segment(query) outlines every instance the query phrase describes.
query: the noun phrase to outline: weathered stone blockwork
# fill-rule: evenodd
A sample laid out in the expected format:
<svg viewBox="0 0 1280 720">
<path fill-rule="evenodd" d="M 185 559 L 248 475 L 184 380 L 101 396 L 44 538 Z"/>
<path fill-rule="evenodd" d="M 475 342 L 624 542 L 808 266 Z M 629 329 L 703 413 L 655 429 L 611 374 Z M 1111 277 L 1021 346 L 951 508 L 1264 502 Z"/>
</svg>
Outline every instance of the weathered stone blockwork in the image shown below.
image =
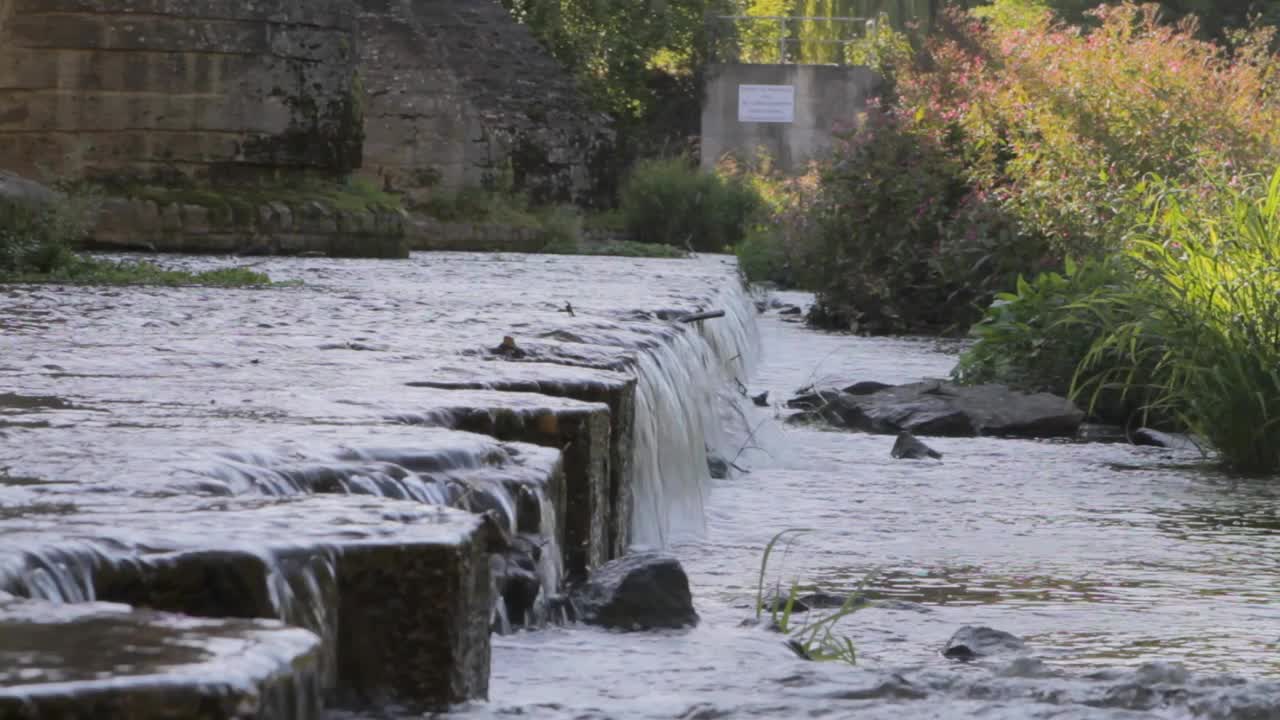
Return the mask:
<svg viewBox="0 0 1280 720">
<path fill-rule="evenodd" d="M 525 26 L 516 23 L 497 0 L 360 0 L 361 64 L 368 96 L 364 174 L 377 178 L 387 189 L 407 194 L 411 201 L 425 199 L 434 190 L 450 191 L 461 187 L 492 185 L 506 179 L 538 200 L 590 203 L 599 186 L 596 169 L 606 166 L 613 140 L 606 116 L 590 111 L 569 75 L 540 46 Z"/>
<path fill-rule="evenodd" d="M 362 133 L 354 20 L 348 0 L 311 0 L 301 3 L 224 0 L 0 0 L 0 160 L 7 169 L 33 176 L 152 175 L 177 172 L 196 177 L 235 176 L 245 171 L 295 169 L 342 173 L 360 164 Z"/>
<path fill-rule="evenodd" d="M 332 257 L 363 257 L 402 258 L 408 256 L 404 215 L 389 211 L 343 211 L 317 200 L 293 206 L 278 201 L 264 202 L 244 211 L 232 211 L 227 208 L 175 202 L 163 204 L 147 199 L 112 198 L 104 202 L 92 233 L 91 246 L 96 249 L 286 255 L 314 253 Z"/>
</svg>

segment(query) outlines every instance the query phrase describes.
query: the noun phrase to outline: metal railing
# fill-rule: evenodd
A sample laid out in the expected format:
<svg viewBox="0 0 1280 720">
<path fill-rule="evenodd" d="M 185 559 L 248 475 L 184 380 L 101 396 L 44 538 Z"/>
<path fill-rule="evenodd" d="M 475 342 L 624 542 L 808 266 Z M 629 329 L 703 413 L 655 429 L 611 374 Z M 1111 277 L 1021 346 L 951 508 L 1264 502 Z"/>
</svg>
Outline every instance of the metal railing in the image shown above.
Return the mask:
<svg viewBox="0 0 1280 720">
<path fill-rule="evenodd" d="M 723 15 L 712 17 L 708 35 L 711 45 L 709 55 L 712 61 L 746 64 L 843 64 L 847 62 L 849 46 L 874 36 L 878 28 L 878 19 L 854 17 Z"/>
</svg>

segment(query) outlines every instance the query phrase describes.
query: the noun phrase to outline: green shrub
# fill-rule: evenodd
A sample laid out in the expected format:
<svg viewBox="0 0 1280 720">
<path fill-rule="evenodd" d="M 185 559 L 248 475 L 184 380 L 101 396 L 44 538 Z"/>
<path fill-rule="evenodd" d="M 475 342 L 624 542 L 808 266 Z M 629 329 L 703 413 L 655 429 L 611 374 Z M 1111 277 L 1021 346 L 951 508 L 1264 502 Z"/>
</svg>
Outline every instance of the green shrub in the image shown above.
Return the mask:
<svg viewBox="0 0 1280 720">
<path fill-rule="evenodd" d="M 92 197 L 76 195 L 64 195 L 46 204 L 18 201 L 0 200 L 0 277 L 26 273 L 48 273 L 69 263 L 74 257 L 71 247 L 84 236 L 93 204 Z"/>
<path fill-rule="evenodd" d="M 1134 275 L 1133 264 L 1121 256 L 1102 259 L 1088 259 L 1080 263 L 1068 261 L 1064 272 L 1043 272 L 1030 281 L 1019 278 L 1014 293 L 999 293 L 970 333 L 977 341 L 964 352 L 952 374 L 956 381 L 965 384 L 997 383 L 1032 392 L 1048 392 L 1064 396 L 1080 395 L 1075 383 L 1080 362 L 1107 332 L 1124 320 L 1113 311 L 1104 313 L 1096 300 L 1113 296 L 1132 286 Z M 1096 418 L 1113 424 L 1170 427 L 1170 419 L 1166 413 L 1151 414 L 1144 409 L 1150 397 L 1146 388 L 1156 370 L 1152 362 L 1137 368 L 1133 380 L 1138 387 L 1109 386 L 1076 398 L 1087 406 Z"/>
<path fill-rule="evenodd" d="M 1081 307 L 1107 320 L 1107 330 L 1085 357 L 1078 378 L 1082 390 L 1112 387 L 1150 392 L 1147 410 L 1177 416 L 1185 426 L 1211 443 L 1225 463 L 1241 471 L 1269 473 L 1280 469 L 1280 174 L 1278 170 L 1267 183 L 1256 179 L 1234 186 L 1217 182 L 1213 194 L 1202 197 L 1163 182 L 1155 192 L 1153 218 L 1144 236 L 1134 241 L 1127 254 L 1139 270 L 1134 283 L 1114 293 L 1092 298 Z"/>
<path fill-rule="evenodd" d="M 541 238 L 546 246 L 576 247 L 582 235 L 583 229 L 583 218 L 573 207 L 559 206 L 554 206 L 542 209 L 538 214 Z"/>
<path fill-rule="evenodd" d="M 682 159 L 674 158 L 644 161 L 638 164 L 622 189 L 620 209 L 626 231 L 633 241 L 664 244 L 707 252 L 723 252 L 741 241 L 761 206 L 759 195 L 742 179 L 701 172 Z"/>
<path fill-rule="evenodd" d="M 796 284 L 787 250 L 784 244 L 783 236 L 775 230 L 763 228 L 755 228 L 734 248 L 741 270 L 750 282 L 771 282 L 783 287 L 790 287 Z"/>
<path fill-rule="evenodd" d="M 1099 7 L 1089 12 L 1094 25 L 1086 30 L 1060 22 L 1044 5 L 1026 0 L 999 0 L 979 13 L 987 20 L 951 16 L 950 26 L 929 44 L 924 69 L 899 74 L 900 113 L 922 132 L 950 145 L 963 161 L 969 182 L 992 194 L 1024 235 L 1046 237 L 1055 255 L 1081 257 L 1119 250 L 1129 229 L 1142 220 L 1142 198 L 1137 189 L 1144 177 L 1154 173 L 1186 186 L 1199 182 L 1207 173 L 1267 171 L 1280 150 L 1280 97 L 1275 58 L 1267 49 L 1273 33 L 1242 34 L 1231 49 L 1199 40 L 1190 28 L 1161 23 L 1155 6 L 1126 3 Z"/>
<path fill-rule="evenodd" d="M 1077 303 L 1121 284 L 1124 280 L 1122 263 L 1089 260 L 1079 264 L 1068 262 L 1064 273 L 1044 272 L 1029 281 L 1018 278 L 1015 293 L 998 293 L 981 320 L 969 332 L 977 341 L 962 355 L 953 375 L 957 382 L 969 384 L 998 383 L 1029 391 L 1043 391 L 1066 395 L 1071 389 L 1078 364 L 1105 330 L 1093 315 L 1083 310 Z"/>
<path fill-rule="evenodd" d="M 484 222 L 523 227 L 540 227 L 543 221 L 534 210 L 530 208 L 527 198 L 519 195 L 476 187 L 465 187 L 453 192 L 437 193 L 416 209 L 435 219 L 447 222 Z"/>
<path fill-rule="evenodd" d="M 1023 269 L 1036 266 L 1041 248 L 1031 239 L 1020 238 L 989 193 L 973 188 L 956 153 L 897 113 L 871 111 L 857 128 L 840 136 L 832 159 L 820 168 L 816 192 L 803 211 L 790 215 L 791 234 L 798 237 L 803 259 L 802 273 L 816 294 L 815 316 L 825 325 L 873 333 L 964 330 L 977 318 L 987 296 Z"/>
</svg>

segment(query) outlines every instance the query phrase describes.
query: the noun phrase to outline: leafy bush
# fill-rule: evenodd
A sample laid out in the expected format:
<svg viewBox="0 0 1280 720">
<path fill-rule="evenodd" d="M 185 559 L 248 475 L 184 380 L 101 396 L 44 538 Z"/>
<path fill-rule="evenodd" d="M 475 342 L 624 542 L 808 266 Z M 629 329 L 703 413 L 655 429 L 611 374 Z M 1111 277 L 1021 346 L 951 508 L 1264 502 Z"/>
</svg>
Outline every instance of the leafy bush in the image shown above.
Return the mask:
<svg viewBox="0 0 1280 720">
<path fill-rule="evenodd" d="M 1227 464 L 1245 472 L 1273 472 L 1280 469 L 1280 174 L 1278 170 L 1267 183 L 1259 180 L 1215 184 L 1213 193 L 1203 197 L 1165 182 L 1156 189 L 1153 218 L 1145 235 L 1135 240 L 1127 253 L 1140 272 L 1135 283 L 1114 293 L 1089 299 L 1081 308 L 1108 320 L 1106 331 L 1085 357 L 1079 376 L 1084 389 L 1115 387 L 1150 391 L 1146 409 L 1175 416 L 1194 432 L 1210 441 Z"/>
<path fill-rule="evenodd" d="M 69 263 L 74 257 L 70 247 L 82 238 L 86 231 L 93 200 L 85 196 L 65 195 L 47 203 L 0 200 L 0 277 L 28 273 L 48 273 Z"/>
<path fill-rule="evenodd" d="M 810 286 L 803 274 L 803 256 L 807 239 L 809 214 L 818 184 L 817 170 L 811 169 L 798 176 L 785 175 L 775 168 L 773 159 L 767 152 L 759 151 L 755 156 L 744 159 L 727 156 L 717 165 L 719 175 L 747 184 L 759 198 L 761 210 L 741 241 L 733 249 L 748 280 L 756 282 L 767 281 L 785 287 Z"/>
<path fill-rule="evenodd" d="M 742 241 L 762 202 L 754 189 L 740 179 L 699 171 L 682 158 L 643 161 L 638 164 L 624 185 L 619 209 L 627 232 L 633 241 L 665 244 L 708 252 L 722 252 Z"/>
<path fill-rule="evenodd" d="M 953 375 L 955 381 L 968 384 L 998 383 L 1029 391 L 1043 391 L 1066 395 L 1071 390 L 1079 362 L 1089 351 L 1105 330 L 1093 315 L 1083 311 L 1078 303 L 1123 285 L 1125 269 L 1121 262 L 1088 260 L 1080 264 L 1068 261 L 1065 272 L 1044 272 L 1030 281 L 1018 277 L 1015 293 L 998 293 L 981 320 L 970 331 L 978 341 L 962 355 Z"/>
<path fill-rule="evenodd" d="M 1264 30 L 1236 33 L 1230 49 L 1200 40 L 1192 27 L 1161 25 L 1154 7 L 1124 3 L 1092 10 L 1092 28 L 1065 26 L 1038 0 L 999 0 L 975 16 L 950 11 L 915 63 L 893 62 L 893 92 L 842 136 L 833 158 L 819 169 L 816 190 L 806 197 L 804 215 L 783 216 L 782 246 L 799 258 L 798 273 L 817 293 L 814 321 L 871 332 L 960 330 L 976 319 L 996 290 L 1012 287 L 1014 278 L 1062 268 L 1065 257 L 1088 259 L 1122 251 L 1132 228 L 1144 222 L 1144 178 L 1155 173 L 1192 192 L 1207 193 L 1204 177 L 1256 173 L 1280 157 L 1280 65 L 1268 49 L 1273 34 Z M 775 257 L 753 246 L 754 258 Z"/>
<path fill-rule="evenodd" d="M 872 333 L 930 331 L 967 327 L 977 316 L 985 296 L 1030 262 L 1023 257 L 1032 243 L 1019 243 L 1007 220 L 988 195 L 972 187 L 956 154 L 897 111 L 871 111 L 857 128 L 841 136 L 832 160 L 821 167 L 816 189 L 802 216 L 792 217 L 793 233 L 803 238 L 803 274 L 817 295 L 815 314 L 826 324 Z"/>
<path fill-rule="evenodd" d="M 982 13 L 988 21 L 950 15 L 950 26 L 929 46 L 926 71 L 904 73 L 898 83 L 903 111 L 932 137 L 959 139 L 952 146 L 963 155 L 967 179 L 996 198 L 1003 210 L 1016 220 L 1022 235 L 1047 237 L 1057 255 L 1086 256 L 1119 248 L 1128 230 L 1141 220 L 1141 180 L 1152 173 L 1187 186 L 1198 182 L 1207 174 L 1263 171 L 1280 149 L 1280 98 L 1268 31 L 1240 35 L 1232 50 L 1197 39 L 1193 27 L 1160 24 L 1156 5 L 1118 4 L 1089 11 L 1097 26 L 1085 30 L 1059 22 L 1048 9 L 1027 0 L 999 0 Z"/>
<path fill-rule="evenodd" d="M 749 281 L 774 283 L 782 287 L 790 287 L 795 284 L 786 248 L 779 233 L 763 228 L 757 228 L 747 233 L 746 237 L 733 249 L 738 259 L 740 268 Z"/>
</svg>

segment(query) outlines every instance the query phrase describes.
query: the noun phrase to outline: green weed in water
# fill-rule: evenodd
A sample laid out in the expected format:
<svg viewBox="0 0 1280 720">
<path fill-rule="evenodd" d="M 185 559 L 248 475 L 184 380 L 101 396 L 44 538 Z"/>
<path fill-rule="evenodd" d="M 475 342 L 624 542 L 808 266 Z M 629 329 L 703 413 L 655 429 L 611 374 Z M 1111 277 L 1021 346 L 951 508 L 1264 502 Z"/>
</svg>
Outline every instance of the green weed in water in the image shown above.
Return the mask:
<svg viewBox="0 0 1280 720">
<path fill-rule="evenodd" d="M 786 644 L 800 658 L 815 661 L 839 661 L 855 665 L 857 658 L 856 647 L 849 637 L 835 633 L 834 628 L 841 620 L 857 611 L 862 605 L 861 584 L 856 592 L 850 594 L 840 608 L 824 616 L 812 610 L 805 614 L 805 621 L 795 628 L 792 623 L 795 607 L 801 592 L 812 589 L 793 580 L 785 601 L 780 609 L 776 600 L 771 603 L 771 625 L 788 637 Z M 764 587 L 770 558 L 777 544 L 785 538 L 793 539 L 812 530 L 801 528 L 790 528 L 777 533 L 766 546 L 762 557 L 757 589 L 756 608 L 757 619 L 761 618 L 765 605 Z"/>
</svg>

